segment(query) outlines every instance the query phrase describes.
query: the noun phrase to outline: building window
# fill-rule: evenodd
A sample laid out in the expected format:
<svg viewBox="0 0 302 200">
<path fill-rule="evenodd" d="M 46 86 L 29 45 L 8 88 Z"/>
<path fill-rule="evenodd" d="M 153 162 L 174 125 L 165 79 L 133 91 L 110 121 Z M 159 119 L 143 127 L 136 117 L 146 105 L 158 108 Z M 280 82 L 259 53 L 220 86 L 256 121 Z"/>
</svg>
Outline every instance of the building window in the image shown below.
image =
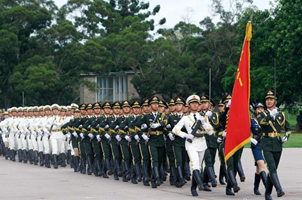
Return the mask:
<svg viewBox="0 0 302 200">
<path fill-rule="evenodd" d="M 111 102 L 128 100 L 127 99 L 127 95 L 128 97 L 127 91 L 128 89 L 127 84 L 128 84 L 126 75 L 122 75 L 124 76 L 106 76 L 98 77 L 97 80 L 98 85 L 97 94 L 97 101 L 102 103 L 107 101 Z"/>
</svg>

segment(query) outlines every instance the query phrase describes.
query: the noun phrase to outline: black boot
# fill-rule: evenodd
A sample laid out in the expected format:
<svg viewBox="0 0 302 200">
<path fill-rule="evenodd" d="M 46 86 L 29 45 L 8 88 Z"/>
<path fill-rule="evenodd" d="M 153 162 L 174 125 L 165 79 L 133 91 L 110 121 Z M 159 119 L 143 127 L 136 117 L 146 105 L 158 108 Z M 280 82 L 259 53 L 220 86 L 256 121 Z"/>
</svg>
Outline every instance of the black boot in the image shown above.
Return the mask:
<svg viewBox="0 0 302 200">
<path fill-rule="evenodd" d="M 179 180 L 180 181 L 178 181 L 180 186 L 184 186 L 186 182 L 184 179 L 181 166 L 178 166 L 177 169 Z"/>
<path fill-rule="evenodd" d="M 74 156 L 73 162 L 74 164 L 74 172 L 79 172 L 79 157 L 78 156 Z"/>
<path fill-rule="evenodd" d="M 58 156 L 55 154 L 53 154 L 53 165 L 54 169 L 58 169 Z"/>
<path fill-rule="evenodd" d="M 264 186 L 266 187 L 267 183 L 267 176 L 265 171 L 261 171 L 263 172 L 260 172 L 260 177 L 262 180 Z"/>
<path fill-rule="evenodd" d="M 129 163 L 127 162 L 124 163 L 125 171 L 125 176 L 127 180 L 128 181 L 129 181 L 131 177 L 130 172 Z"/>
<path fill-rule="evenodd" d="M 33 149 L 29 150 L 29 160 L 30 164 L 33 164 L 33 150 L 31 150 Z"/>
<path fill-rule="evenodd" d="M 11 150 L 11 161 L 15 162 L 15 154 L 16 154 L 15 150 Z"/>
<path fill-rule="evenodd" d="M 119 180 L 119 177 L 117 171 L 116 173 L 116 169 L 113 175 L 114 175 L 114 180 Z"/>
<path fill-rule="evenodd" d="M 70 159 L 69 163 L 70 161 L 69 165 L 70 163 L 70 168 L 74 168 L 74 158 L 73 154 L 70 158 Z"/>
<path fill-rule="evenodd" d="M 72 158 L 71 154 L 71 150 L 68 150 L 67 153 L 67 164 L 70 164 L 72 159 L 70 158 Z"/>
<path fill-rule="evenodd" d="M 206 170 L 208 175 L 211 180 L 211 183 L 212 187 L 216 187 L 217 186 L 217 182 L 215 176 L 214 170 L 213 167 L 206 167 Z"/>
<path fill-rule="evenodd" d="M 134 167 L 135 171 L 136 177 L 137 182 L 141 182 L 142 180 L 142 178 L 140 170 L 140 166 L 137 162 Z"/>
<path fill-rule="evenodd" d="M 240 181 L 243 182 L 245 182 L 245 178 L 246 180 L 245 176 L 242 165 L 241 161 L 239 161 L 238 164 L 238 173 L 240 177 Z"/>
<path fill-rule="evenodd" d="M 67 166 L 66 163 L 66 154 L 64 153 L 62 153 L 60 157 L 61 159 L 60 166 L 62 167 L 66 167 Z"/>
<path fill-rule="evenodd" d="M 132 165 L 131 168 L 131 183 L 134 184 L 138 184 L 137 180 L 136 182 L 136 177 L 135 166 Z"/>
<path fill-rule="evenodd" d="M 225 166 L 221 165 L 220 165 L 219 180 L 220 184 L 222 185 L 226 185 L 226 184 L 224 180 L 225 174 Z"/>
<path fill-rule="evenodd" d="M 156 186 L 160 186 L 161 184 L 161 182 L 159 172 L 158 166 L 153 166 L 153 174 L 155 181 L 154 179 Z"/>
<path fill-rule="evenodd" d="M 257 195 L 261 195 L 261 193 L 259 191 L 260 177 L 260 175 L 255 173 L 254 188 L 254 194 Z"/>
<path fill-rule="evenodd" d="M 49 154 L 45 154 L 45 166 L 46 168 L 50 168 L 50 155 Z"/>
<path fill-rule="evenodd" d="M 237 183 L 234 172 L 232 170 L 227 173 L 228 177 L 228 179 L 230 182 L 233 188 L 235 193 L 237 193 L 240 189 L 240 188 Z"/>
<path fill-rule="evenodd" d="M 87 169 L 87 175 L 91 175 L 93 170 L 92 169 L 92 158 L 89 154 L 87 157 L 88 168 Z"/>
<path fill-rule="evenodd" d="M 28 159 L 27 155 L 27 151 L 25 150 L 22 151 L 23 155 L 23 163 L 27 163 Z"/>
<path fill-rule="evenodd" d="M 81 164 L 80 162 L 81 168 L 81 172 L 82 174 L 86 174 L 86 156 L 82 156 L 81 159 Z"/>
<path fill-rule="evenodd" d="M 40 166 L 44 166 L 44 156 L 43 152 L 39 152 L 40 162 Z"/>
<path fill-rule="evenodd" d="M 103 175 L 102 171 L 101 162 L 100 160 L 95 160 L 96 170 L 95 176 L 102 176 Z"/>
<path fill-rule="evenodd" d="M 144 182 L 149 183 L 150 182 L 150 178 L 149 174 L 148 165 L 147 163 L 144 163 L 143 166 Z"/>
<path fill-rule="evenodd" d="M 115 165 L 117 173 L 119 177 L 122 177 L 123 174 L 121 168 L 119 161 L 116 159 L 115 160 Z"/>
<path fill-rule="evenodd" d="M 270 174 L 270 177 L 272 182 L 275 187 L 277 192 L 277 196 L 280 197 L 282 197 L 284 194 L 285 196 L 285 194 L 282 188 L 279 180 L 278 177 L 277 173 L 272 173 L 274 174 Z"/>
<path fill-rule="evenodd" d="M 110 160 L 108 159 L 106 159 L 105 162 L 107 170 L 107 174 L 110 175 L 114 174 L 113 173 L 113 172 L 110 165 Z"/>
<path fill-rule="evenodd" d="M 189 178 L 191 177 L 190 168 L 189 162 L 186 162 L 184 165 L 184 179 L 188 181 L 192 180 Z"/>
<path fill-rule="evenodd" d="M 226 195 L 234 196 L 235 195 L 232 191 L 232 185 L 229 179 L 227 179 L 226 191 Z"/>
<path fill-rule="evenodd" d="M 39 160 L 38 151 L 34 151 L 33 154 L 34 165 L 38 165 Z"/>
<path fill-rule="evenodd" d="M 164 165 L 162 163 L 160 166 L 160 176 L 162 181 L 166 181 L 167 177 L 167 175 L 164 169 Z"/>
<path fill-rule="evenodd" d="M 171 168 L 170 166 L 170 185 L 172 186 L 176 185 L 177 180 L 176 169 L 173 165 Z"/>
<path fill-rule="evenodd" d="M 196 183 L 194 176 L 192 179 L 191 188 L 191 192 L 192 196 L 198 196 L 198 194 L 196 190 L 197 186 L 197 181 Z"/>
<path fill-rule="evenodd" d="M 193 170 L 193 177 L 195 180 L 197 184 L 197 187 L 199 191 L 204 190 L 204 186 L 202 181 L 201 178 L 199 170 L 195 169 L 197 170 Z"/>
<path fill-rule="evenodd" d="M 265 196 L 265 200 L 272 200 L 271 194 L 273 187 L 273 185 L 270 177 L 268 174 L 267 178 L 266 187 Z"/>
<path fill-rule="evenodd" d="M 210 188 L 209 184 L 208 186 L 209 178 L 207 171 L 205 171 L 203 175 L 203 177 L 202 181 L 203 179 L 204 191 L 212 191 Z"/>
<path fill-rule="evenodd" d="M 23 158 L 22 154 L 22 150 L 20 148 L 18 151 L 18 161 L 21 162 L 22 162 Z"/>
<path fill-rule="evenodd" d="M 5 147 L 5 159 L 8 160 L 9 156 L 9 148 L 7 147 Z"/>
</svg>

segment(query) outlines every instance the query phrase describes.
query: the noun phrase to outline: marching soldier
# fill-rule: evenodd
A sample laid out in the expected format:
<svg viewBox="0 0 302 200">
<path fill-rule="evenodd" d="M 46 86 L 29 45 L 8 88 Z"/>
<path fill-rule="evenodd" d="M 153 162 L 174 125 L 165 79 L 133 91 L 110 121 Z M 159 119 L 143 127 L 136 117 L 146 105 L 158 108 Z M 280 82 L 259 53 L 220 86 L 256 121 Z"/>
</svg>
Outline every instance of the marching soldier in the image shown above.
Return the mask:
<svg viewBox="0 0 302 200">
<path fill-rule="evenodd" d="M 44 161 L 45 165 L 46 168 L 50 168 L 50 164 L 51 146 L 50 138 L 52 126 L 52 124 L 54 120 L 52 114 L 52 109 L 50 105 L 46 105 L 45 107 L 44 105 L 43 111 L 45 112 L 45 116 L 41 121 L 41 127 L 44 133 L 42 139 L 44 153 L 45 157 L 44 156 L 45 163 Z"/>
<path fill-rule="evenodd" d="M 267 110 L 257 115 L 257 120 L 260 125 L 263 132 L 263 136 L 260 147 L 263 153 L 263 155 L 267 164 L 268 170 L 267 182 L 265 194 L 265 200 L 272 200 L 271 194 L 273 186 L 276 188 L 278 197 L 285 195 L 285 194 L 282 188 L 277 174 L 277 170 L 281 156 L 282 150 L 282 144 L 288 141 L 289 137 L 291 133 L 289 124 L 287 121 L 284 113 L 279 111 L 276 106 L 277 102 L 278 95 L 274 93 L 275 92 L 271 90 L 267 90 L 265 94 L 266 104 Z M 280 134 L 282 128 L 286 130 L 285 135 L 281 140 Z"/>
<path fill-rule="evenodd" d="M 9 156 L 9 147 L 8 132 L 7 127 L 9 116 L 7 111 L 4 111 L 3 114 L 4 118 L 0 123 L 0 127 L 2 134 L 2 138 L 5 148 L 4 146 L 5 150 L 4 148 L 5 154 L 5 159 L 7 160 Z"/>
<path fill-rule="evenodd" d="M 200 97 L 196 95 L 192 95 L 187 98 L 187 103 L 190 107 L 191 111 L 189 115 L 183 117 L 176 125 L 173 129 L 173 133 L 174 133 L 180 137 L 187 139 L 185 146 L 190 159 L 191 166 L 193 173 L 191 192 L 193 196 L 198 196 L 196 189 L 203 190 L 204 186 L 200 174 L 201 166 L 206 148 L 207 148 L 206 142 L 204 138 L 204 134 L 212 134 L 213 130 L 212 126 L 207 122 L 205 122 L 205 118 L 198 113 L 199 105 L 200 101 Z M 183 132 L 181 128 L 186 127 L 187 133 Z M 200 121 L 201 127 L 197 127 L 198 121 Z M 193 128 L 198 131 L 195 133 L 193 132 Z"/>
</svg>

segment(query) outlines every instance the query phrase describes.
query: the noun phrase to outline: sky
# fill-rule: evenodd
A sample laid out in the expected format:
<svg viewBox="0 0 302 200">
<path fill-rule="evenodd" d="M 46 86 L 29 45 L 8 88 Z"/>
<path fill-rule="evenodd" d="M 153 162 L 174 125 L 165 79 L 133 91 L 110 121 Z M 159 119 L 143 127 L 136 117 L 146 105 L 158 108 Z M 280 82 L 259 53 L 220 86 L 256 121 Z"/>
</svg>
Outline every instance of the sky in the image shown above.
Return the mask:
<svg viewBox="0 0 302 200">
<path fill-rule="evenodd" d="M 184 18 L 189 18 L 185 16 L 189 16 L 190 22 L 198 25 L 200 21 L 206 17 L 211 15 L 210 10 L 211 0 L 144 0 L 150 3 L 150 8 L 154 8 L 157 4 L 161 6 L 160 12 L 154 17 L 155 23 L 156 25 L 159 21 L 159 20 L 165 17 L 167 22 L 161 28 L 173 28 L 179 21 L 183 21 Z M 253 5 L 257 6 L 259 10 L 270 9 L 270 3 L 269 5 L 270 0 L 254 0 Z M 54 0 L 57 6 L 61 7 L 63 5 L 67 3 L 67 0 Z M 230 4 L 229 5 L 230 0 L 223 0 L 223 5 L 224 3 L 225 8 L 228 8 Z M 214 22 L 218 20 L 218 18 L 214 18 Z M 160 28 L 159 26 L 155 28 Z"/>
</svg>

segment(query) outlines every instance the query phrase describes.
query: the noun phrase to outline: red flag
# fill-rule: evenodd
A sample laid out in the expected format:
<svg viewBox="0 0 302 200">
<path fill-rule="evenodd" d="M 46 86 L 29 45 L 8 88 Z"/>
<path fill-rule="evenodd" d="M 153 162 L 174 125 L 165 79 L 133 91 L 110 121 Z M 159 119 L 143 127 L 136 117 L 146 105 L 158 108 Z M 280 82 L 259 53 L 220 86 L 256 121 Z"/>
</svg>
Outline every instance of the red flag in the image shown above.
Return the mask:
<svg viewBox="0 0 302 200">
<path fill-rule="evenodd" d="M 227 126 L 227 132 L 225 144 L 225 161 L 227 161 L 235 152 L 241 148 L 250 141 L 250 119 L 249 110 L 250 88 L 250 42 L 252 35 L 252 26 L 249 22 L 246 27 L 246 34 L 242 52 L 237 72 L 233 89 L 232 97 L 231 101 L 232 101 L 229 111 Z"/>
</svg>

